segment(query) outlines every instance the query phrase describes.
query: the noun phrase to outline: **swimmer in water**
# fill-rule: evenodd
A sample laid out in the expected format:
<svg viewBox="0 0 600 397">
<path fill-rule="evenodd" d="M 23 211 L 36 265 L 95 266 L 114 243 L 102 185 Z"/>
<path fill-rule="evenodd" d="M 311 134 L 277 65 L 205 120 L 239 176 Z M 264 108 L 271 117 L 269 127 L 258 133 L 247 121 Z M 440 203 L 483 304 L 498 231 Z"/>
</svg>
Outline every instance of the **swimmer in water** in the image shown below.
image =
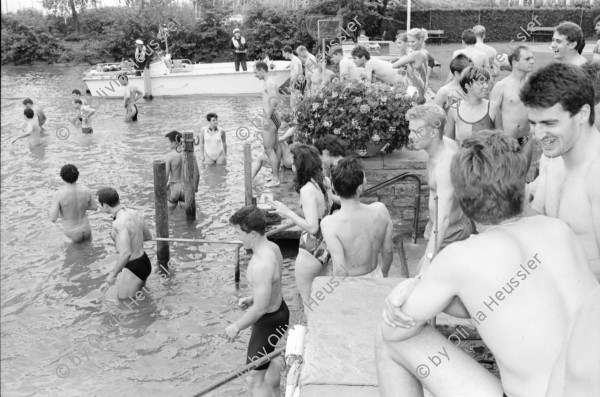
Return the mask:
<svg viewBox="0 0 600 397">
<path fill-rule="evenodd" d="M 227 152 L 226 135 L 224 130 L 218 127 L 218 117 L 216 113 L 209 113 L 206 117 L 210 124 L 209 126 L 205 128 L 203 132 L 200 136 L 200 146 L 201 160 L 208 165 L 215 165 L 213 164 L 221 165 L 225 164 Z"/>
<path fill-rule="evenodd" d="M 284 167 L 291 170 L 292 166 L 293 160 L 289 146 L 292 142 L 292 138 L 295 132 L 296 127 L 290 127 L 284 134 L 279 137 L 279 144 L 281 151 L 281 156 L 280 161 L 283 166 Z M 266 154 L 262 153 L 253 161 L 252 168 L 252 178 L 253 180 L 264 165 L 268 164 L 269 160 Z"/>
<path fill-rule="evenodd" d="M 36 146 L 43 144 L 43 139 L 42 130 L 38 123 L 38 119 L 36 118 L 33 110 L 29 108 L 24 109 L 24 114 L 27 120 L 26 128 L 25 133 L 18 136 L 10 143 L 13 144 L 18 140 L 26 137 L 30 137 L 28 141 L 30 148 Z"/>
<path fill-rule="evenodd" d="M 66 185 L 55 194 L 50 211 L 50 219 L 52 223 L 56 222 L 60 214 L 63 224 L 63 233 L 74 242 L 77 243 L 91 239 L 92 234 L 87 214 L 87 210 L 98 210 L 98 205 L 88 188 L 77 184 L 79 173 L 77 167 L 71 164 L 65 164 L 61 170 L 60 175 Z"/>
<path fill-rule="evenodd" d="M 91 134 L 93 131 L 91 124 L 90 118 L 94 115 L 96 111 L 92 108 L 83 104 L 81 99 L 74 99 L 73 102 L 75 108 L 79 113 L 79 117 L 81 121 L 81 125 L 82 133 Z"/>
<path fill-rule="evenodd" d="M 25 108 L 31 109 L 34 111 L 35 117 L 38 121 L 38 125 L 40 126 L 42 134 L 43 134 L 45 130 L 43 126 L 47 119 L 42 109 L 36 106 L 34 106 L 33 101 L 29 98 L 28 98 L 23 101 L 23 106 L 24 104 Z"/>
<path fill-rule="evenodd" d="M 138 109 L 135 103 L 143 97 L 143 93 L 136 87 L 129 84 L 128 77 L 124 74 L 119 75 L 119 80 L 124 88 L 124 106 L 126 110 L 126 116 L 125 121 L 130 122 L 137 121 Z"/>
<path fill-rule="evenodd" d="M 183 159 L 183 154 L 176 149 L 182 142 L 182 134 L 177 131 L 171 131 L 164 136 L 168 141 L 171 150 L 166 156 L 166 174 L 169 181 L 168 184 L 167 197 L 169 210 L 175 208 L 179 202 L 185 202 L 184 178 Z M 198 192 L 199 176 L 198 166 L 195 157 L 193 161 L 194 171 L 195 192 Z"/>
<path fill-rule="evenodd" d="M 246 358 L 247 365 L 274 351 L 278 342 L 287 331 L 289 324 L 289 310 L 283 298 L 282 289 L 283 257 L 278 246 L 265 237 L 266 220 L 262 211 L 255 206 L 246 206 L 234 213 L 229 220 L 246 249 L 252 249 L 253 255 L 248 265 L 247 274 L 248 283 L 252 290 L 252 295 L 239 300 L 238 304 L 241 309 L 247 309 L 239 319 L 225 329 L 226 334 L 230 341 L 235 340 L 241 331 L 247 328 L 252 327 Z M 280 368 L 269 360 L 251 371 L 246 380 L 253 396 L 280 396 Z"/>
<path fill-rule="evenodd" d="M 86 105 L 88 104 L 86 98 L 83 98 L 81 95 L 81 91 L 77 89 L 76 89 L 72 91 L 73 100 L 74 99 L 80 99 L 82 102 L 82 104 Z"/>
<path fill-rule="evenodd" d="M 142 215 L 137 211 L 125 208 L 120 202 L 119 196 L 115 189 L 108 187 L 98 189 L 98 200 L 103 210 L 111 214 L 113 221 L 111 236 L 119 253 L 114 269 L 109 274 L 106 282 L 110 285 L 115 282 L 120 272 L 121 274 L 117 283 L 117 294 L 119 299 L 133 298 L 141 289 L 152 271 L 152 265 L 143 248 L 143 242 L 152 240 L 152 235 Z"/>
</svg>

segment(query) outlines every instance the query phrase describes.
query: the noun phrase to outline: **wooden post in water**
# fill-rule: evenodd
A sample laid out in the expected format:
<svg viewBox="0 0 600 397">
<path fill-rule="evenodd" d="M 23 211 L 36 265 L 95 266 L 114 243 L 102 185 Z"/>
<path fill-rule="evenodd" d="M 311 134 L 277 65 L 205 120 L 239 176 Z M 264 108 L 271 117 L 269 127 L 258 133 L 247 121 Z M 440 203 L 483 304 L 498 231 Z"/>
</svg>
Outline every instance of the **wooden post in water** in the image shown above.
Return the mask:
<svg viewBox="0 0 600 397">
<path fill-rule="evenodd" d="M 252 176 L 252 167 L 251 144 L 246 142 L 244 145 L 244 169 L 245 191 L 245 205 L 253 205 Z"/>
<path fill-rule="evenodd" d="M 169 238 L 168 219 L 167 192 L 167 184 L 166 165 L 164 160 L 154 160 L 153 165 L 154 182 L 155 202 L 155 218 L 157 238 Z M 157 256 L 159 265 L 164 268 L 168 268 L 168 263 L 170 259 L 169 242 L 159 241 L 157 243 Z"/>
<path fill-rule="evenodd" d="M 182 133 L 183 137 L 183 166 L 185 203 L 186 219 L 196 219 L 195 187 L 194 174 L 195 167 L 194 144 L 193 132 Z"/>
</svg>

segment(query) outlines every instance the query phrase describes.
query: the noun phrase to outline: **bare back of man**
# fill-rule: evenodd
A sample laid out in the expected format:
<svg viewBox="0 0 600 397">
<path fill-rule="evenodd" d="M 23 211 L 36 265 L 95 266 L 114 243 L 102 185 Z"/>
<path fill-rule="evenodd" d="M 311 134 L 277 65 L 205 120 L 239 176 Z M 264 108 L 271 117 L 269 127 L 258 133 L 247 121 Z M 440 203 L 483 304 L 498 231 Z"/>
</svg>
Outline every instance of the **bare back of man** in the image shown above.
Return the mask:
<svg viewBox="0 0 600 397">
<path fill-rule="evenodd" d="M 390 215 L 384 204 L 378 202 L 367 205 L 357 201 L 350 205 L 345 200 L 340 210 L 332 215 L 325 217 L 321 223 L 322 231 L 333 260 L 333 276 L 361 276 L 366 275 L 376 270 L 378 265 L 378 255 L 383 248 L 391 248 L 393 225 Z M 388 269 L 382 268 L 383 275 L 387 277 Z"/>
<path fill-rule="evenodd" d="M 480 234 L 454 244 L 443 251 L 435 258 L 424 278 L 417 284 L 401 309 L 416 321 L 416 327 L 405 329 L 382 324 L 381 329 L 383 337 L 392 347 L 392 355 L 399 355 L 403 367 L 412 370 L 427 360 L 427 352 L 442 351 L 444 361 L 425 378 L 421 377 L 424 385 L 435 395 L 459 395 L 463 397 L 500 396 L 503 390 L 508 397 L 544 397 L 553 368 L 568 332 L 569 324 L 565 319 L 571 319 L 582 303 L 599 285 L 592 275 L 583 251 L 572 232 L 564 222 L 546 217 L 535 216 L 489 227 Z M 463 303 L 468 312 L 462 314 L 472 319 L 484 341 L 494 355 L 500 371 L 501 381 L 494 377 L 453 343 L 424 323 L 447 306 L 457 296 Z M 400 395 L 399 382 L 394 380 L 394 366 L 387 367 L 384 356 L 378 364 L 383 396 Z"/>
<path fill-rule="evenodd" d="M 268 241 L 267 245 L 259 247 L 253 251 L 253 255 L 248 265 L 247 277 L 249 285 L 254 288 L 256 278 L 266 278 L 272 280 L 271 293 L 267 310 L 267 314 L 276 311 L 280 306 L 283 298 L 282 291 L 282 276 L 283 260 L 281 252 L 279 248 L 275 243 Z M 269 265 L 268 268 L 273 274 L 264 274 L 265 263 Z"/>
<path fill-rule="evenodd" d="M 97 204 L 88 188 L 75 184 L 69 184 L 55 194 L 53 201 L 53 212 L 58 211 L 62 219 L 63 225 L 63 233 L 74 242 L 81 242 L 91 238 L 91 230 L 87 213 L 88 210 L 97 210 Z"/>
<path fill-rule="evenodd" d="M 365 65 L 365 69 L 367 76 L 367 80 L 370 81 L 374 78 L 380 81 L 389 85 L 393 85 L 402 82 L 406 82 L 406 79 L 403 75 L 399 74 L 397 69 L 394 69 L 391 63 L 380 59 L 375 58 L 371 58 Z"/>
<path fill-rule="evenodd" d="M 473 46 L 467 46 L 467 47 L 457 50 L 453 53 L 452 60 L 461 53 L 470 58 L 474 66 L 490 69 L 489 59 L 486 53 L 478 49 Z"/>
</svg>

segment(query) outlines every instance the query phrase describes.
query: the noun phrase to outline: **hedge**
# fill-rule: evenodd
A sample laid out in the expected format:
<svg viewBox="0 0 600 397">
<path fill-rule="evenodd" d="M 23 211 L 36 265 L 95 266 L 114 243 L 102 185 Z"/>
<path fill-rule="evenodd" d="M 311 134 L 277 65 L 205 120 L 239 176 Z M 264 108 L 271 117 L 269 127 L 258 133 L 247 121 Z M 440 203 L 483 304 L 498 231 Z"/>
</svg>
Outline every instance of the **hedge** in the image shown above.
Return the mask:
<svg viewBox="0 0 600 397">
<path fill-rule="evenodd" d="M 415 11 L 411 13 L 411 26 L 424 28 L 430 30 L 443 30 L 447 42 L 461 42 L 461 35 L 463 30 L 480 24 L 486 27 L 486 41 L 493 42 L 501 42 L 517 40 L 517 35 L 522 32 L 521 27 L 526 30 L 528 23 L 532 21 L 534 16 L 545 27 L 552 27 L 563 21 L 573 21 L 582 27 L 585 36 L 592 37 L 594 30 L 593 21 L 600 13 L 600 9 L 568 8 L 538 8 L 534 9 L 512 8 L 486 8 L 478 10 L 431 10 Z M 393 18 L 402 21 L 406 18 L 405 12 L 397 11 Z"/>
</svg>

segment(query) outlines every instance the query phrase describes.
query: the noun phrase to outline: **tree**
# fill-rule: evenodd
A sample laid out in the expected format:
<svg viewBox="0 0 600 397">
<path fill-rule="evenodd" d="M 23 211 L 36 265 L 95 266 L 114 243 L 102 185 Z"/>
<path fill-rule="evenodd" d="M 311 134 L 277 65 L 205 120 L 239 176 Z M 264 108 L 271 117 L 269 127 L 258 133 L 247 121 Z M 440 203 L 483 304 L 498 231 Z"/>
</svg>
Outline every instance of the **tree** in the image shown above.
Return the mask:
<svg viewBox="0 0 600 397">
<path fill-rule="evenodd" d="M 79 26 L 78 13 L 90 6 L 96 6 L 98 0 L 43 0 L 43 7 L 53 12 L 54 13 L 62 16 L 70 12 L 72 17 L 74 27 L 77 32 L 79 32 Z"/>
</svg>

